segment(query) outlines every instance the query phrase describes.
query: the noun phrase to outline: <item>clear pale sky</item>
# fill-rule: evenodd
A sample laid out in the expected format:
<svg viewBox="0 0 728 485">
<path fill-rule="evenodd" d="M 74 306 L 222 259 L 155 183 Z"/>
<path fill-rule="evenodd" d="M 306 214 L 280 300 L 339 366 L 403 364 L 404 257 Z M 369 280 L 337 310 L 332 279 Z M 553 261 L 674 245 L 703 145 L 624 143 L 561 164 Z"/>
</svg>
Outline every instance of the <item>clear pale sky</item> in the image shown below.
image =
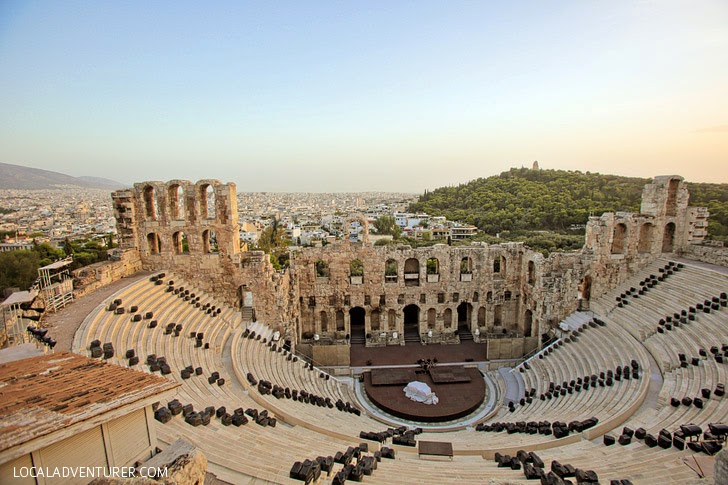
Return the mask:
<svg viewBox="0 0 728 485">
<path fill-rule="evenodd" d="M 0 161 L 80 175 L 102 176 L 122 181 L 216 178 L 236 182 L 242 191 L 348 191 L 381 190 L 414 192 L 488 176 L 538 160 L 542 168 L 578 169 L 635 176 L 678 174 L 690 181 L 728 182 L 728 1 L 584 1 L 294 1 L 290 2 L 32 1 L 0 0 Z"/>
</svg>

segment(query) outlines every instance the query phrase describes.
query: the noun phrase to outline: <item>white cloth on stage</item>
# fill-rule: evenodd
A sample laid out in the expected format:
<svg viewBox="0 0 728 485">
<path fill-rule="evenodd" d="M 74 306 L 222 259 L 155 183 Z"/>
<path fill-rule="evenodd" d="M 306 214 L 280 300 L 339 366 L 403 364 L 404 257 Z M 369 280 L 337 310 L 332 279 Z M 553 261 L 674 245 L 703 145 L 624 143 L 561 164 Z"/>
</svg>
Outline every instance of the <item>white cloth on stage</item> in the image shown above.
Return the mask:
<svg viewBox="0 0 728 485">
<path fill-rule="evenodd" d="M 418 381 L 412 381 L 404 389 L 406 397 L 414 401 L 426 404 L 437 404 L 440 400 L 426 383 Z"/>
</svg>

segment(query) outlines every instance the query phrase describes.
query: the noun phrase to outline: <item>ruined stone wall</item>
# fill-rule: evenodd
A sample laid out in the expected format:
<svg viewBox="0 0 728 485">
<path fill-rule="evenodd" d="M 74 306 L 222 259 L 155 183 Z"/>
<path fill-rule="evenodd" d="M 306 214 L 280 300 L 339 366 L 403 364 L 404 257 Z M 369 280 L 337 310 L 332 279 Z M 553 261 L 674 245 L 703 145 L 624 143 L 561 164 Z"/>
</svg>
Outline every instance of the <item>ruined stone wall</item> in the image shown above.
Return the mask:
<svg viewBox="0 0 728 485">
<path fill-rule="evenodd" d="M 607 213 L 588 221 L 584 249 L 575 253 L 553 253 L 547 258 L 519 243 L 451 247 L 443 244 L 422 248 L 369 245 L 366 220 L 356 215 L 348 219 L 361 222 L 363 230 L 355 241 L 347 240 L 319 248 L 292 250 L 290 269 L 277 273 L 263 251 L 240 251 L 235 185 L 211 180 L 197 181 L 144 182 L 112 195 L 121 249 L 138 256 L 139 266 L 151 270 L 167 270 L 177 273 L 198 287 L 239 308 L 252 319 L 259 320 L 282 332 L 283 337 L 326 360 L 340 360 L 351 339 L 360 338 L 370 346 L 403 345 L 407 338 L 429 343 L 459 343 L 461 335 L 472 334 L 476 341 L 503 340 L 492 349 L 501 358 L 520 357 L 506 354 L 525 352 L 574 310 L 588 308 L 588 301 L 615 287 L 663 253 L 679 252 L 693 257 L 726 262 L 720 251 L 705 251 L 694 245 L 703 239 L 708 215 L 706 208 L 689 208 L 687 186 L 679 176 L 658 177 L 644 188 L 641 213 Z M 316 349 L 328 345 L 331 349 Z"/>
<path fill-rule="evenodd" d="M 537 303 L 542 297 L 540 273 L 544 258 L 541 254 L 527 249 L 520 243 L 452 247 L 443 245 L 414 249 L 408 246 L 376 246 L 343 242 L 321 248 L 301 249 L 291 254 L 291 268 L 299 297 L 300 310 L 299 335 L 307 339 L 317 334 L 320 340 L 335 343 L 356 332 L 351 320 L 358 320 L 356 312 L 363 313 L 363 330 L 369 344 L 402 344 L 404 340 L 406 312 L 421 338 L 429 343 L 448 341 L 457 342 L 458 329 L 480 334 L 483 339 L 488 334 L 519 336 L 538 335 L 539 323 L 543 315 L 553 315 L 553 309 Z M 363 276 L 353 275 L 352 266 L 363 268 Z M 317 273 L 317 264 L 327 269 L 325 274 Z"/>
<path fill-rule="evenodd" d="M 591 278 L 591 295 L 595 297 L 620 284 L 632 274 L 663 254 L 681 253 L 688 250 L 691 245 L 702 241 L 706 234 L 708 210 L 702 207 L 688 207 L 689 193 L 683 178 L 678 176 L 661 176 L 654 179 L 653 183 L 646 185 L 643 191 L 640 213 L 617 212 L 590 217 L 587 225 L 584 251 L 584 260 L 590 259 L 590 267 L 585 274 Z"/>
<path fill-rule="evenodd" d="M 682 254 L 684 257 L 695 260 L 711 264 L 728 267 L 728 248 L 722 246 L 712 245 L 689 245 Z"/>
<path fill-rule="evenodd" d="M 130 276 L 141 270 L 142 267 L 139 252 L 133 249 L 127 249 L 125 250 L 117 250 L 114 252 L 111 260 L 83 267 L 73 272 L 74 284 L 74 298 L 79 298 L 98 289 L 106 286 L 124 277 Z"/>
<path fill-rule="evenodd" d="M 290 320 L 289 298 L 290 280 L 287 275 L 276 273 L 266 255 L 261 252 L 240 252 L 236 186 L 231 183 L 224 184 L 216 180 L 203 180 L 193 183 L 181 179 L 167 182 L 145 182 L 135 184 L 133 189 L 113 192 L 112 196 L 120 244 L 121 248 L 132 248 L 138 251 L 143 268 L 151 271 L 166 270 L 178 274 L 202 290 L 213 294 L 232 306 L 241 307 L 244 290 L 253 293 L 253 307 L 256 317 L 282 331 Z"/>
</svg>

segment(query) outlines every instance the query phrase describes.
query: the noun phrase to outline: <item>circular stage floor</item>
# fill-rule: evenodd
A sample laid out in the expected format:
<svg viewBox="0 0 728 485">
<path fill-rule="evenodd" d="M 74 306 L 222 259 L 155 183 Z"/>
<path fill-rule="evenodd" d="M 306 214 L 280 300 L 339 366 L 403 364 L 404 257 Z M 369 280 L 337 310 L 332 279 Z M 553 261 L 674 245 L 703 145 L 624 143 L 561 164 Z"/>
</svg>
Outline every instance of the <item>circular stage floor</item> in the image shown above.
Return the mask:
<svg viewBox="0 0 728 485">
<path fill-rule="evenodd" d="M 461 382 L 435 383 L 430 375 L 426 373 L 420 373 L 414 374 L 415 369 L 411 368 L 412 379 L 426 383 L 438 397 L 439 401 L 437 405 L 429 405 L 413 401 L 407 398 L 403 390 L 407 384 L 406 379 L 400 379 L 400 383 L 388 385 L 372 385 L 372 372 L 364 372 L 364 385 L 367 395 L 373 404 L 390 414 L 408 420 L 424 422 L 440 422 L 454 420 L 467 415 L 476 410 L 484 400 L 486 387 L 482 374 L 477 368 L 468 368 L 458 367 L 458 371 L 470 378 L 469 382 Z M 441 372 L 446 371 L 448 366 L 438 366 L 437 370 Z M 392 369 L 401 374 L 402 368 Z M 389 369 L 377 369 L 381 372 L 385 372 Z M 375 374 L 375 381 L 380 381 Z"/>
</svg>

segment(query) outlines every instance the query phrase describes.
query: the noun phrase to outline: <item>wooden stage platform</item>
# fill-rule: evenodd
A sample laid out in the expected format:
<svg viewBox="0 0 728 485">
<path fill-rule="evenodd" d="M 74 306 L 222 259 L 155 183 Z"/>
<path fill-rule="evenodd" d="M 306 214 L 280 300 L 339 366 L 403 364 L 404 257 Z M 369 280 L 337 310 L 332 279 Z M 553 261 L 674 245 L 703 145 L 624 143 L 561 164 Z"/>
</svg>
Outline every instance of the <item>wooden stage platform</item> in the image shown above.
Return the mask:
<svg viewBox="0 0 728 485">
<path fill-rule="evenodd" d="M 450 421 L 468 415 L 478 408 L 485 399 L 486 386 L 480 371 L 476 368 L 443 365 L 432 368 L 430 374 L 415 368 L 404 368 L 376 369 L 364 373 L 364 383 L 366 392 L 369 398 L 375 405 L 388 413 L 398 417 L 414 421 L 427 422 L 437 422 Z M 439 404 L 429 405 L 413 401 L 407 398 L 403 390 L 406 385 L 414 380 L 426 383 L 439 398 Z M 437 383 L 431 374 L 436 375 Z"/>
</svg>

